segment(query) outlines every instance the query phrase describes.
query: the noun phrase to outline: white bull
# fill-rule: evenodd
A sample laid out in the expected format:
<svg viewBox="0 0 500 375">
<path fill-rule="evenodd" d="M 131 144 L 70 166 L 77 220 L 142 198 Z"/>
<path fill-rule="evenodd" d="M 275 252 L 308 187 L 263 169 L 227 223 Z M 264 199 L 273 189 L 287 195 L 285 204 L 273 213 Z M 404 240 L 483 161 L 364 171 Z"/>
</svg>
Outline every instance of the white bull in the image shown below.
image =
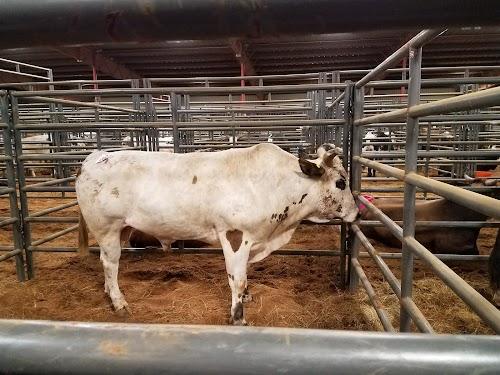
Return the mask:
<svg viewBox="0 0 500 375">
<path fill-rule="evenodd" d="M 317 160 L 299 159 L 272 144 L 266 143 L 243 149 L 232 149 L 220 152 L 179 154 L 151 153 L 138 151 L 94 152 L 86 158 L 76 184 L 77 197 L 83 217 L 100 246 L 105 278 L 105 291 L 111 299 L 115 309 L 121 313 L 129 310 L 117 283 L 118 267 L 121 250 L 121 233 L 125 228 L 132 227 L 157 238 L 166 249 L 175 240 L 199 240 L 213 245 L 222 244 L 232 299 L 230 322 L 236 325 L 245 324 L 242 303 L 250 299 L 247 287 L 247 264 L 260 261 L 289 241 L 294 231 L 303 219 L 320 222 L 338 217 L 348 222 L 354 221 L 359 214 L 348 184 L 348 178 L 335 149 L 328 145 L 320 147 Z"/>
<path fill-rule="evenodd" d="M 43 155 L 50 154 L 51 148 L 50 140 L 49 135 L 44 133 L 45 134 L 30 136 L 22 138 L 22 153 L 26 155 L 43 154 Z M 33 177 L 36 177 L 36 171 L 40 171 L 44 169 L 42 168 L 33 167 L 28 169 L 29 174 Z M 41 161 L 45 163 L 45 160 Z"/>
</svg>

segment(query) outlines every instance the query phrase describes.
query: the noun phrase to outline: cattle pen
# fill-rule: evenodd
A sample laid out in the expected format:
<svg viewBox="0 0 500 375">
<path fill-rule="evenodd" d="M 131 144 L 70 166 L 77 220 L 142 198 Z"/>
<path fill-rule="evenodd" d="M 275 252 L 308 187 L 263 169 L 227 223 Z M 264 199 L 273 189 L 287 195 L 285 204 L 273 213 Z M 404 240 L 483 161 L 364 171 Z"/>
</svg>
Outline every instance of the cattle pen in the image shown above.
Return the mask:
<svg viewBox="0 0 500 375">
<path fill-rule="evenodd" d="M 51 69 L 2 59 L 16 68 L 8 73 L 24 80 L 0 85 L 1 168 L 0 269 L 12 291 L 0 284 L 0 296 L 23 299 L 31 292 L 43 312 L 33 314 L 24 300 L 22 312 L 5 309 L 0 320 L 0 370 L 15 373 L 46 372 L 125 372 L 226 372 L 243 373 L 272 372 L 415 373 L 496 373 L 500 367 L 500 311 L 494 305 L 483 271 L 476 279 L 467 275 L 467 262 L 484 270 L 500 224 L 499 172 L 483 177 L 478 170 L 498 167 L 500 156 L 500 66 L 495 64 L 421 66 L 426 46 L 446 36 L 454 26 L 496 24 L 500 19 L 494 3 L 486 1 L 469 15 L 467 6 L 436 20 L 435 9 L 402 1 L 400 16 L 393 26 L 432 27 L 413 34 L 372 69 L 346 69 L 301 73 L 107 79 L 53 79 Z M 134 292 L 138 311 L 157 314 L 154 319 L 122 320 L 81 301 L 102 292 L 88 279 L 96 274 L 99 246 L 80 223 L 74 185 L 82 161 L 94 150 L 136 150 L 173 153 L 212 152 L 270 142 L 299 157 L 312 156 L 325 142 L 340 147 L 354 197 L 377 219 L 347 224 L 335 219 L 326 224 L 302 223 L 299 237 L 273 254 L 283 256 L 254 272 L 250 279 L 266 278 L 258 292 L 299 306 L 308 286 L 324 285 L 324 290 L 310 297 L 324 311 L 344 302 L 350 304 L 339 324 L 319 323 L 310 311 L 306 327 L 335 329 L 298 329 L 279 320 L 258 321 L 263 327 L 224 327 L 218 319 L 205 320 L 192 309 L 199 304 L 220 315 L 220 298 L 193 303 L 180 293 L 205 293 L 197 284 L 211 282 L 213 289 L 221 289 L 222 281 L 208 274 L 214 270 L 226 275 L 219 263 L 222 248 L 188 247 L 181 240 L 168 256 L 173 270 L 146 269 L 166 256 L 148 247 L 126 247 L 123 252 L 130 255 L 124 272 L 142 283 L 153 274 L 151 283 Z M 313 23 L 301 18 L 294 29 L 265 6 L 257 15 L 262 27 L 243 31 L 253 34 L 342 32 L 373 29 L 384 9 L 389 12 L 391 1 L 381 1 L 371 17 L 361 17 L 358 26 L 324 19 L 325 2 L 313 0 L 306 11 L 299 0 L 289 2 L 290 11 L 277 1 L 267 2 L 289 16 L 300 10 L 324 21 Z M 209 18 L 209 6 L 228 13 L 226 28 L 213 30 L 186 7 L 184 15 L 201 21 L 190 31 L 180 32 L 182 22 L 163 30 L 156 21 L 152 30 L 144 30 L 143 13 L 128 24 L 142 31 L 141 37 L 124 32 L 123 40 L 157 39 L 168 31 L 180 39 L 196 37 L 233 37 L 252 24 L 233 24 L 248 11 L 210 2 L 194 7 Z M 478 228 L 488 249 L 477 254 L 434 254 L 415 238 L 418 228 Z M 442 197 L 485 216 L 485 220 L 416 220 L 416 203 Z M 451 333 L 438 327 L 445 319 L 466 319 L 441 310 L 452 306 L 439 305 L 436 296 L 427 307 L 415 284 L 424 276 L 433 280 L 422 292 L 431 295 L 436 284 L 457 294 L 446 301 L 463 304 L 475 323 L 464 323 Z M 159 282 L 174 298 L 184 297 L 183 307 L 163 306 L 197 319 L 189 321 L 139 306 L 141 301 L 156 303 L 163 294 L 155 295 Z M 12 18 L 12 29 L 17 31 L 5 45 L 56 42 L 58 22 L 34 43 L 29 37 L 31 29 Z M 338 330 L 362 300 L 372 310 L 373 325 L 357 324 L 358 332 Z M 393 221 L 370 200 L 369 196 L 403 200 L 404 219 Z M 401 243 L 400 253 L 367 239 L 365 228 L 384 227 Z M 78 322 L 54 322 L 48 305 L 51 293 L 41 288 L 72 290 L 58 302 L 59 309 L 73 309 L 61 319 Z M 314 273 L 302 279 L 307 285 L 283 284 L 281 288 L 292 288 L 296 295 L 278 294 L 275 279 L 285 274 L 298 277 L 315 266 Z M 85 43 L 108 40 L 86 25 L 68 42 Z M 78 11 L 94 15 L 109 12 L 89 2 Z M 73 12 L 60 0 L 58 9 L 47 5 L 47 13 Z M 265 313 L 262 296 L 251 311 L 253 317 Z M 163 5 L 155 10 L 167 16 L 182 11 Z M 359 12 L 359 1 L 341 9 Z M 324 236 L 326 241 L 306 241 L 303 237 Z M 337 292 L 326 306 L 317 301 Z M 23 0 L 15 12 L 28 12 Z M 40 74 L 20 72 L 22 66 L 35 70 Z M 364 167 L 379 173 L 366 176 Z M 472 32 L 480 36 L 483 30 L 479 27 Z M 36 287 L 40 277 L 47 282 Z M 297 316 L 297 326 L 306 318 Z M 189 277 L 198 279 L 188 286 Z M 146 268 L 137 268 L 140 259 Z M 379 133 L 375 140 L 367 134 Z"/>
</svg>

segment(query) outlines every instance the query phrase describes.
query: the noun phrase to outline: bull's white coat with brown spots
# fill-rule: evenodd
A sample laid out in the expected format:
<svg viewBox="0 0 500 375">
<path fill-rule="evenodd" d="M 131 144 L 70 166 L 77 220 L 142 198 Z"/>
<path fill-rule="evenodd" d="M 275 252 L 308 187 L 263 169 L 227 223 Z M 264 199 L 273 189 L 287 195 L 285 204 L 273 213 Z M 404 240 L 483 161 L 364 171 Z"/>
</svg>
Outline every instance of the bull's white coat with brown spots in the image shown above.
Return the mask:
<svg viewBox="0 0 500 375">
<path fill-rule="evenodd" d="M 118 266 L 121 250 L 120 233 L 129 226 L 158 238 L 166 249 L 174 240 L 193 239 L 222 246 L 232 295 L 231 320 L 234 324 L 245 324 L 242 303 L 249 299 L 247 287 L 247 264 L 261 260 L 288 242 L 301 220 L 323 221 L 339 217 L 351 223 L 357 217 L 358 211 L 348 185 L 347 176 L 335 149 L 325 145 L 318 150 L 318 158 L 314 160 L 298 159 L 275 145 L 266 143 L 247 148 L 208 153 L 171 154 L 134 151 L 123 151 L 111 153 L 97 151 L 86 157 L 76 184 L 77 199 L 84 219 L 100 246 L 105 278 L 105 291 L 109 295 L 116 310 L 129 309 L 117 283 Z"/>
</svg>

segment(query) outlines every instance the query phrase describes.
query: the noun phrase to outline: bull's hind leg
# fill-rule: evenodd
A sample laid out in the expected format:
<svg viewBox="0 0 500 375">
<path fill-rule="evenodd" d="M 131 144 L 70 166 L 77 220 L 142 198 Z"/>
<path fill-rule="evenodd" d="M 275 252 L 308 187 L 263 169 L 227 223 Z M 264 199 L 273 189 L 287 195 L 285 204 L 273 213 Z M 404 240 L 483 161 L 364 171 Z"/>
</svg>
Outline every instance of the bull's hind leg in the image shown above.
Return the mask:
<svg viewBox="0 0 500 375">
<path fill-rule="evenodd" d="M 248 295 L 247 276 L 247 268 L 250 249 L 252 244 L 244 235 L 242 231 L 238 230 L 233 230 L 221 233 L 219 237 L 223 248 L 228 279 L 232 294 L 232 298 L 230 322 L 235 325 L 247 325 L 244 316 L 243 302 L 249 298 L 244 296 Z"/>
<path fill-rule="evenodd" d="M 100 258 L 103 265 L 105 281 L 105 291 L 109 296 L 116 311 L 121 314 L 129 313 L 128 305 L 118 286 L 118 273 L 119 261 L 121 253 L 120 234 L 121 230 L 115 232 L 109 233 L 102 238 L 98 239 L 98 242 L 100 246 Z"/>
</svg>

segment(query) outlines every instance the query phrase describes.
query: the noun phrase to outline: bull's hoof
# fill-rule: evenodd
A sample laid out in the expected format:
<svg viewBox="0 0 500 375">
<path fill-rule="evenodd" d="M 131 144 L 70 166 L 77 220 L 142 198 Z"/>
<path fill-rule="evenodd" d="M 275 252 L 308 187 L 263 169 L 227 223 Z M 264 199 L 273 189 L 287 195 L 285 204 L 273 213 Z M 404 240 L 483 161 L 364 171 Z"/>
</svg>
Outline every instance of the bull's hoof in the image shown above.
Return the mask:
<svg viewBox="0 0 500 375">
<path fill-rule="evenodd" d="M 248 326 L 248 324 L 245 319 L 235 320 L 231 317 L 229 319 L 229 324 L 233 325 L 234 326 Z"/>
<path fill-rule="evenodd" d="M 130 316 L 131 315 L 131 311 L 130 309 L 127 305 L 121 308 L 116 310 L 117 317 L 118 316 L 122 318 L 125 318 Z"/>
</svg>

